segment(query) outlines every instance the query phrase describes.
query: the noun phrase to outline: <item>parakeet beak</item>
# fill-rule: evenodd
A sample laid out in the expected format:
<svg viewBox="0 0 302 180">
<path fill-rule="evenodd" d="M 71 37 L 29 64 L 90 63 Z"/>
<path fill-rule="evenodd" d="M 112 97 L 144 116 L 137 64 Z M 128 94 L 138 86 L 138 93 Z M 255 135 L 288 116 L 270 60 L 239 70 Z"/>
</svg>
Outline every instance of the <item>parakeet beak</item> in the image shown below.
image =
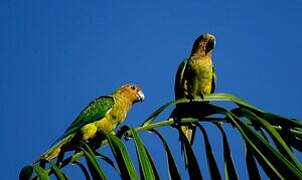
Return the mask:
<svg viewBox="0 0 302 180">
<path fill-rule="evenodd" d="M 143 102 L 143 101 L 145 98 L 144 93 L 140 90 L 139 92 L 138 90 L 136 102 Z"/>
<path fill-rule="evenodd" d="M 216 40 L 214 39 L 210 39 L 206 45 L 206 54 L 212 50 L 212 48 L 213 50 L 216 44 Z"/>
</svg>

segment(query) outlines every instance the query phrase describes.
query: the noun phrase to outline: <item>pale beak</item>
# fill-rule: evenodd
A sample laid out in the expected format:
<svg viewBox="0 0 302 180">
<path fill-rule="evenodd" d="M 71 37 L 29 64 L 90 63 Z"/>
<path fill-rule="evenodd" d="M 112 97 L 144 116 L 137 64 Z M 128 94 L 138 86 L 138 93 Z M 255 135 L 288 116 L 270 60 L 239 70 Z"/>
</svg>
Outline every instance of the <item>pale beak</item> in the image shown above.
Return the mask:
<svg viewBox="0 0 302 180">
<path fill-rule="evenodd" d="M 141 102 L 145 99 L 144 93 L 140 90 L 139 92 L 138 90 L 137 97 L 137 103 L 138 101 Z"/>
</svg>

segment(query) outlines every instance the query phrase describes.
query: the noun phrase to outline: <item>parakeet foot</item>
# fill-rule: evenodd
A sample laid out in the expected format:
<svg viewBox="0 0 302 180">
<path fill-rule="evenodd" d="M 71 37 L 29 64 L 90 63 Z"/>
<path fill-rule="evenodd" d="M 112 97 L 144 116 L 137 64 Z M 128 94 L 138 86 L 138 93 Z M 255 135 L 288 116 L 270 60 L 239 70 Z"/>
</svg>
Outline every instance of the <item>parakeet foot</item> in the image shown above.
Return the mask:
<svg viewBox="0 0 302 180">
<path fill-rule="evenodd" d="M 203 93 L 200 93 L 198 94 L 201 99 L 204 100 L 204 96 Z"/>
<path fill-rule="evenodd" d="M 177 117 L 173 117 L 173 124 L 172 122 L 171 127 L 178 128 L 180 128 L 181 124 L 181 118 Z"/>
<path fill-rule="evenodd" d="M 194 100 L 194 96 L 192 95 L 187 95 L 186 98 L 189 99 L 189 103 L 192 103 Z"/>
</svg>

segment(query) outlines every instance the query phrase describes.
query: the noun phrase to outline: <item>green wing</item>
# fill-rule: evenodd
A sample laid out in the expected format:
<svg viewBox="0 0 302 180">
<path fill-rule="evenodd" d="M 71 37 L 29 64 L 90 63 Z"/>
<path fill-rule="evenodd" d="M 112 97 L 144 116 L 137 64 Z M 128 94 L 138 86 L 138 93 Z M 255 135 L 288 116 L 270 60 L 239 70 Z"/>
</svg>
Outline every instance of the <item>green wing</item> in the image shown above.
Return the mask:
<svg viewBox="0 0 302 180">
<path fill-rule="evenodd" d="M 105 116 L 107 112 L 111 110 L 111 109 L 114 104 L 114 98 L 111 96 L 102 96 L 98 98 L 90 103 L 79 115 L 72 123 L 67 129 L 62 137 L 58 139 L 58 141 L 78 131 L 85 125 L 96 121 L 99 120 Z"/>
<path fill-rule="evenodd" d="M 216 75 L 216 71 L 213 65 L 213 69 L 212 72 L 213 70 L 212 84 L 211 89 L 211 93 L 214 93 L 216 86 L 217 76 Z"/>
<path fill-rule="evenodd" d="M 175 85 L 174 89 L 175 93 L 175 97 L 176 99 L 184 97 L 184 93 L 185 89 L 183 88 L 185 88 L 183 83 L 184 73 L 187 65 L 188 59 L 185 59 L 179 66 L 177 70 L 175 81 Z"/>
</svg>

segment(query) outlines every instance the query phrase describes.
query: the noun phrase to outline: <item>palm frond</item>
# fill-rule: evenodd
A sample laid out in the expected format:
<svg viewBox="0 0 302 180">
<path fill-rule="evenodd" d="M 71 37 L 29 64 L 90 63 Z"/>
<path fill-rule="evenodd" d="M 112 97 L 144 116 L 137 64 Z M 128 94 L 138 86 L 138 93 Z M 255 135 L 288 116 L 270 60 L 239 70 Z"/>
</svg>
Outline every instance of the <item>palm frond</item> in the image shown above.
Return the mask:
<svg viewBox="0 0 302 180">
<path fill-rule="evenodd" d="M 166 139 L 163 134 L 157 130 L 163 126 L 173 131 L 179 132 L 181 137 L 184 136 L 179 130 L 179 125 L 188 124 L 198 127 L 203 136 L 209 174 L 212 179 L 222 179 L 217 163 L 224 163 L 225 167 L 225 179 L 239 179 L 237 170 L 232 158 L 233 152 L 229 144 L 236 143 L 227 138 L 228 133 L 224 129 L 224 124 L 232 124 L 232 129 L 240 135 L 244 141 L 246 166 L 248 171 L 248 175 L 254 179 L 261 179 L 260 168 L 262 168 L 267 176 L 272 179 L 302 179 L 302 165 L 293 152 L 293 150 L 302 151 L 302 122 L 292 118 L 288 118 L 268 112 L 266 112 L 231 94 L 223 93 L 215 93 L 217 94 L 205 95 L 203 99 L 197 98 L 192 101 L 196 104 L 202 104 L 202 107 L 190 117 L 178 117 L 172 116 L 162 120 L 158 119 L 163 112 L 170 109 L 177 104 L 188 104 L 193 102 L 185 98 L 171 101 L 163 105 L 153 112 L 139 127 L 133 128 L 125 128 L 116 135 L 107 135 L 103 141 L 101 148 L 109 144 L 113 158 L 103 157 L 105 160 L 122 179 L 139 179 L 139 175 L 142 179 L 159 179 L 160 175 L 163 170 L 159 168 L 153 159 L 152 155 L 145 145 L 149 142 L 140 137 L 140 132 L 153 132 L 162 143 L 164 152 L 163 156 L 167 161 L 167 173 L 171 179 L 181 179 L 182 175 L 179 170 L 181 164 L 177 164 L 173 158 L 180 155 L 170 149 L 169 142 L 179 140 L 178 138 L 170 139 Z M 85 175 L 86 179 L 92 178 L 105 179 L 107 174 L 101 166 L 100 161 L 96 158 L 99 154 L 86 143 L 81 142 L 79 151 L 55 164 L 51 162 L 45 168 L 36 164 L 23 167 L 19 175 L 20 179 L 31 179 L 35 178 L 44 179 L 48 179 L 53 174 L 59 179 L 68 179 L 63 171 L 64 167 L 71 164 L 76 164 L 81 168 Z M 184 158 L 183 162 L 190 178 L 195 178 L 202 179 L 204 172 L 202 172 L 197 157 L 202 155 L 199 151 L 195 151 L 193 146 L 183 137 L 180 144 L 184 145 Z M 223 148 L 219 149 L 224 155 L 224 162 L 218 161 L 208 136 L 207 132 L 201 123 L 214 123 L 222 136 Z M 128 151 L 130 147 L 126 146 L 123 140 L 123 136 L 134 142 L 138 161 L 137 165 Z M 230 106 L 215 105 L 211 102 L 225 102 L 233 104 L 233 109 L 225 108 Z M 85 157 L 87 164 L 87 169 L 83 164 L 78 161 L 81 157 Z M 140 168 L 140 174 L 135 170 L 136 165 Z"/>
</svg>

